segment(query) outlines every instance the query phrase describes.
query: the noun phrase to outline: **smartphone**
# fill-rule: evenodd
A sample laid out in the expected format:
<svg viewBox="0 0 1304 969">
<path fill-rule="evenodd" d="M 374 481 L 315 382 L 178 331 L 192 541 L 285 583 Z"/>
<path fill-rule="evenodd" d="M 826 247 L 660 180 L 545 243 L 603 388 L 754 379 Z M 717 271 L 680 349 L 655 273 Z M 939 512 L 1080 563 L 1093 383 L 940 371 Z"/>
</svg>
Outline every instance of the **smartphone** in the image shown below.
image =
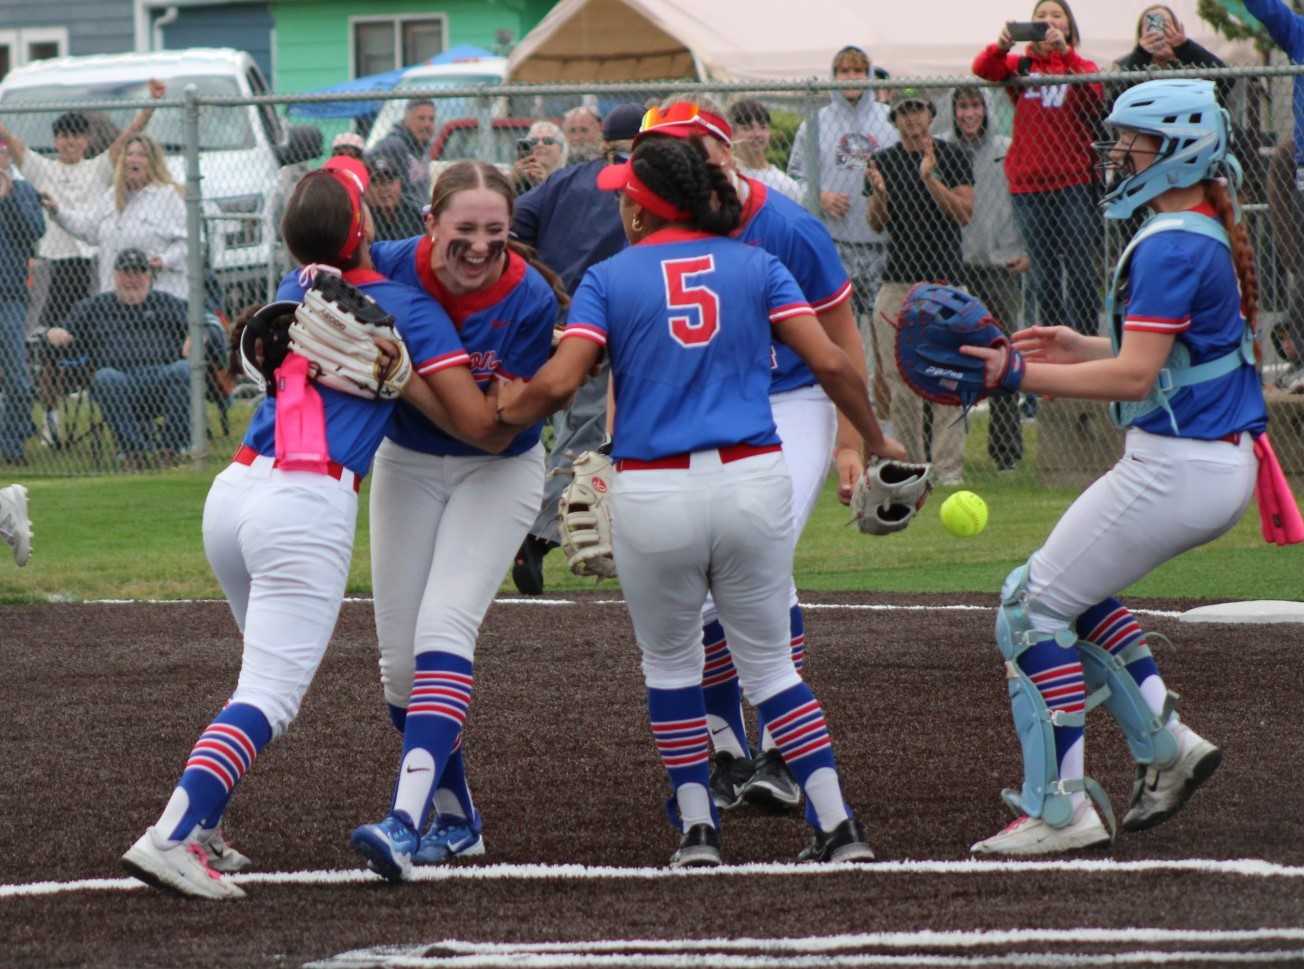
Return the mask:
<svg viewBox="0 0 1304 969">
<path fill-rule="evenodd" d="M 1044 21 L 1022 22 L 1012 22 L 1007 22 L 1006 27 L 1012 40 L 1016 42 L 1036 42 L 1044 40 L 1049 26 L 1048 22 Z"/>
<path fill-rule="evenodd" d="M 516 141 L 516 151 L 518 159 L 528 157 L 532 152 L 532 145 L 530 141 L 526 139 L 520 139 Z"/>
<path fill-rule="evenodd" d="M 1162 13 L 1157 11 L 1146 14 L 1145 21 L 1145 32 L 1151 32 L 1160 34 L 1164 34 L 1166 25 L 1166 19 Z"/>
</svg>

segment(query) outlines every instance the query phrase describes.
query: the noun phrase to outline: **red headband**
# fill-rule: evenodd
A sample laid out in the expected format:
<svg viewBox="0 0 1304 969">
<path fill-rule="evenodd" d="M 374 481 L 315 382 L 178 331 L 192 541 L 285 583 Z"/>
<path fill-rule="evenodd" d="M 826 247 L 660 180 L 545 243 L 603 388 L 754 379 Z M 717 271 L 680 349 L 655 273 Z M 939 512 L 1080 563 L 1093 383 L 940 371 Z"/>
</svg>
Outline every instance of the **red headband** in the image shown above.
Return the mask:
<svg viewBox="0 0 1304 969">
<path fill-rule="evenodd" d="M 671 222 L 691 221 L 693 216 L 690 211 L 678 207 L 655 192 L 634 173 L 631 161 L 619 164 L 608 165 L 599 172 L 597 178 L 597 188 L 606 191 L 622 191 L 633 201 L 657 216 Z"/>
<path fill-rule="evenodd" d="M 363 196 L 369 184 L 369 174 L 364 163 L 357 159 L 342 155 L 330 158 L 322 167 L 321 171 L 328 173 L 333 179 L 345 189 L 350 202 L 351 218 L 348 236 L 338 255 L 341 263 L 350 261 L 363 242 L 365 231 L 365 224 L 362 207 Z"/>
<path fill-rule="evenodd" d="M 726 146 L 731 146 L 733 130 L 731 124 L 723 116 L 700 108 L 692 102 L 675 102 L 664 109 L 654 108 L 645 113 L 636 143 L 645 134 L 660 134 L 681 138 L 708 135 L 715 138 Z"/>
</svg>

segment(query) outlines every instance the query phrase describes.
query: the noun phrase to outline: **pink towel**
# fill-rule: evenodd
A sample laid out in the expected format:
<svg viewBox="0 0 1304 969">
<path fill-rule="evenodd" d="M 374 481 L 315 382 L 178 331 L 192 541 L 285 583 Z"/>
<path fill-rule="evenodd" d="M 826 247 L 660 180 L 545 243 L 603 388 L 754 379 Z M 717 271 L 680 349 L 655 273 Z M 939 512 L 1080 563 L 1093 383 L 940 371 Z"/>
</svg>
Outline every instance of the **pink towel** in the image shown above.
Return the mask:
<svg viewBox="0 0 1304 969">
<path fill-rule="evenodd" d="M 308 378 L 310 362 L 298 354 L 290 353 L 275 373 L 277 387 L 275 437 L 276 466 L 284 470 L 308 471 L 328 474 L 329 456 L 322 399 Z"/>
<path fill-rule="evenodd" d="M 1304 542 L 1304 524 L 1292 493 L 1271 445 L 1268 435 L 1264 433 L 1254 440 L 1254 450 L 1259 466 L 1256 488 L 1256 499 L 1260 510 L 1262 533 L 1265 541 L 1282 546 Z"/>
</svg>

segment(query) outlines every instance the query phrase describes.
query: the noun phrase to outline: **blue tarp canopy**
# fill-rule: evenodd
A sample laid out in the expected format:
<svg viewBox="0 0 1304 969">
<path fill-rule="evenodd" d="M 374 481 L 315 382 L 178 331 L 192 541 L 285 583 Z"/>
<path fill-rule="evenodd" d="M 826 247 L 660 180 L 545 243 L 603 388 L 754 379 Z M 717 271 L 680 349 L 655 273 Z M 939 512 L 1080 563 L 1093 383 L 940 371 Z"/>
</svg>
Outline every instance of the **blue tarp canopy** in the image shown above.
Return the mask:
<svg viewBox="0 0 1304 969">
<path fill-rule="evenodd" d="M 287 110 L 290 115 L 303 118 L 355 118 L 376 113 L 380 110 L 381 102 L 355 100 L 351 101 L 332 101 L 291 104 Z M 383 73 L 357 78 L 314 91 L 303 93 L 318 94 L 355 93 L 371 91 L 389 91 L 395 88 L 414 64 Z M 494 57 L 493 52 L 471 45 L 462 45 L 450 48 L 424 62 L 429 65 L 440 65 Z"/>
</svg>

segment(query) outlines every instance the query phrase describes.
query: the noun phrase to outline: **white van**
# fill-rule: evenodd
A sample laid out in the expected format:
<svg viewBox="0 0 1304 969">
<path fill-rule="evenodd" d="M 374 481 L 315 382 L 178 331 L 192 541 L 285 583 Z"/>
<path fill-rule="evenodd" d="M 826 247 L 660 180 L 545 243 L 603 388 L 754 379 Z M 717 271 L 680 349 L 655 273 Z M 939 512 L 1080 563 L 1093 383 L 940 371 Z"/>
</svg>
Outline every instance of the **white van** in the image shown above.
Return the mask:
<svg viewBox="0 0 1304 969">
<path fill-rule="evenodd" d="M 263 216 L 280 167 L 304 149 L 307 132 L 295 130 L 294 138 L 271 106 L 202 107 L 199 125 L 200 166 L 208 244 L 208 263 L 225 282 L 266 277 L 270 254 L 267 223 Z M 194 84 L 200 95 L 236 97 L 271 93 L 268 84 L 250 55 L 239 50 L 195 49 L 56 58 L 13 69 L 0 83 L 0 112 L 6 124 L 32 148 L 43 153 L 53 153 L 52 121 L 62 110 L 8 115 L 3 109 L 13 104 L 48 102 L 75 103 L 148 100 L 147 80 L 155 77 L 165 82 L 167 99 L 181 98 L 187 85 Z M 181 109 L 158 109 L 145 131 L 165 148 L 173 177 L 185 184 L 184 113 Z M 139 104 L 116 109 L 83 111 L 92 121 L 92 133 L 108 125 L 124 128 L 139 109 Z M 310 128 L 317 141 L 320 149 L 320 133 Z"/>
</svg>

